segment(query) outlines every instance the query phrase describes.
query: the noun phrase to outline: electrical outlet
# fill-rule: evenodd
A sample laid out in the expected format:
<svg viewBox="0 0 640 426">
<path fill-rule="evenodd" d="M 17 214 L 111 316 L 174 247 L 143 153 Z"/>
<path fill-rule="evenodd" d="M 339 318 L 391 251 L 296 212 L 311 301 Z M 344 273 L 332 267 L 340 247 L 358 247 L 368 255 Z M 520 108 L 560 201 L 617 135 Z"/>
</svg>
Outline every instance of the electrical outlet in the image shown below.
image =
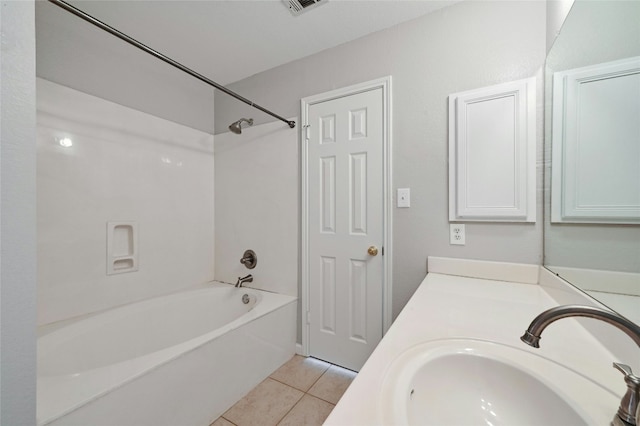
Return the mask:
<svg viewBox="0 0 640 426">
<path fill-rule="evenodd" d="M 450 245 L 465 245 L 465 224 L 450 224 Z"/>
<path fill-rule="evenodd" d="M 397 207 L 400 208 L 406 208 L 410 207 L 410 188 L 398 188 L 397 191 Z"/>
</svg>

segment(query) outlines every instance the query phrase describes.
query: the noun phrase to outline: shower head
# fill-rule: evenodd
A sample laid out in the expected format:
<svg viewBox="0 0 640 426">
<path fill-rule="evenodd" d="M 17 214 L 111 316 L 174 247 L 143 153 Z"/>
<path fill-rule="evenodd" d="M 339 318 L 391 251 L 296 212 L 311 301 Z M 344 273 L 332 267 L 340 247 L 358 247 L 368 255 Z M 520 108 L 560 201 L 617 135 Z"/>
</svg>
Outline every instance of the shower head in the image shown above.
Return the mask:
<svg viewBox="0 0 640 426">
<path fill-rule="evenodd" d="M 253 124 L 253 120 L 252 118 L 248 119 L 244 118 L 241 118 L 241 119 L 233 123 L 229 126 L 229 130 L 234 133 L 237 134 L 241 134 L 242 130 L 242 125 L 241 127 L 242 122 L 246 122 L 250 126 L 254 125 Z"/>
</svg>

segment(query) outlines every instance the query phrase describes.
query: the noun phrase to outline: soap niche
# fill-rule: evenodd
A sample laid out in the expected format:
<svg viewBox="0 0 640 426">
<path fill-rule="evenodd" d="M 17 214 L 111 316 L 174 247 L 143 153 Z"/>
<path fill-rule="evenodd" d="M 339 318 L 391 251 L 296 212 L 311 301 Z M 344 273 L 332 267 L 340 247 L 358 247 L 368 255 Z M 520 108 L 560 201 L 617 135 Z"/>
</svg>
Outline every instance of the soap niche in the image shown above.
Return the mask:
<svg viewBox="0 0 640 426">
<path fill-rule="evenodd" d="M 125 222 L 107 222 L 107 275 L 138 271 L 138 265 L 137 222 L 129 221 Z"/>
</svg>

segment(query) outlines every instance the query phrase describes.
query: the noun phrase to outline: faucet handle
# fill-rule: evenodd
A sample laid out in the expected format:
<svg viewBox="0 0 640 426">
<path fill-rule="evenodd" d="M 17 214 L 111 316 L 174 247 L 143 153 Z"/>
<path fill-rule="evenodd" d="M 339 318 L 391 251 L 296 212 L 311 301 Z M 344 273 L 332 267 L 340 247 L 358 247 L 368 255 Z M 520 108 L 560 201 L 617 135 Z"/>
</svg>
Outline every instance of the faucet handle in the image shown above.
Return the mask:
<svg viewBox="0 0 640 426">
<path fill-rule="evenodd" d="M 615 368 L 626 376 L 633 375 L 633 372 L 631 368 L 627 365 L 615 362 L 614 361 L 613 366 Z"/>
<path fill-rule="evenodd" d="M 257 263 L 257 257 L 256 253 L 252 250 L 244 250 L 246 251 L 243 253 L 243 257 L 239 260 L 241 264 L 245 265 L 246 268 L 251 269 L 255 268 L 255 267 Z"/>
<path fill-rule="evenodd" d="M 627 365 L 615 362 L 614 361 L 613 367 L 624 374 L 625 383 L 627 384 L 627 391 L 621 401 L 617 414 L 619 418 L 633 425 L 637 424 L 638 417 L 640 417 L 640 378 L 634 375 L 631 368 Z"/>
</svg>

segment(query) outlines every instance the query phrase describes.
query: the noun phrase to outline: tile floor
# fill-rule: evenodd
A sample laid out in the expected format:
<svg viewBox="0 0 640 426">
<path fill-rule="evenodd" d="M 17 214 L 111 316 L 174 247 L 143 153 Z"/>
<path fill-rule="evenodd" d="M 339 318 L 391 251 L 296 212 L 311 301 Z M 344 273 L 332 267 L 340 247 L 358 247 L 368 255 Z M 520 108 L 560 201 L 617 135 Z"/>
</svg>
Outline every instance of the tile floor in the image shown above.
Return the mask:
<svg viewBox="0 0 640 426">
<path fill-rule="evenodd" d="M 213 426 L 309 426 L 322 424 L 356 375 L 356 373 L 317 359 L 296 355 L 268 377 L 210 425 Z"/>
</svg>

